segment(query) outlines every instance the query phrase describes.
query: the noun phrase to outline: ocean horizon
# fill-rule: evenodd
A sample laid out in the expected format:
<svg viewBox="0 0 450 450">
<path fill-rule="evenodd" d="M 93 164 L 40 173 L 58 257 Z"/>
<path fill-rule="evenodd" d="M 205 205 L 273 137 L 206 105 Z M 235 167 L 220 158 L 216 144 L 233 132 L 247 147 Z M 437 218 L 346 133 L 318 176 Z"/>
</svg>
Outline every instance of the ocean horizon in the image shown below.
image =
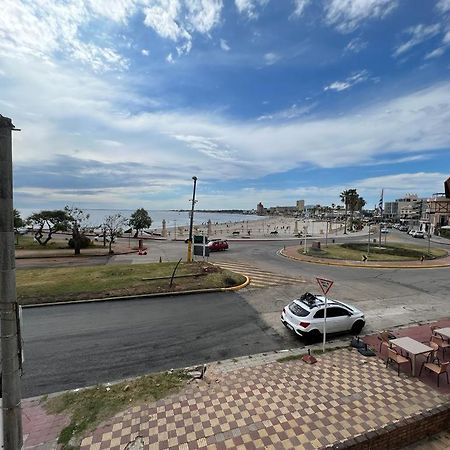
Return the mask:
<svg viewBox="0 0 450 450">
<path fill-rule="evenodd" d="M 162 228 L 162 221 L 166 220 L 166 227 L 185 226 L 189 225 L 190 215 L 190 211 L 164 210 L 147 210 L 152 220 L 152 224 L 150 228 L 158 229 Z M 236 213 L 224 213 L 201 211 L 194 211 L 194 225 L 206 224 L 210 219 L 213 224 L 218 223 L 226 223 L 251 221 L 261 219 L 261 216 Z M 119 213 L 128 219 L 130 218 L 135 209 L 117 209 L 95 208 L 80 208 L 85 213 L 90 215 L 86 225 L 93 227 L 99 227 L 107 216 Z M 35 212 L 41 211 L 41 209 L 18 208 L 22 218 L 25 219 Z"/>
</svg>

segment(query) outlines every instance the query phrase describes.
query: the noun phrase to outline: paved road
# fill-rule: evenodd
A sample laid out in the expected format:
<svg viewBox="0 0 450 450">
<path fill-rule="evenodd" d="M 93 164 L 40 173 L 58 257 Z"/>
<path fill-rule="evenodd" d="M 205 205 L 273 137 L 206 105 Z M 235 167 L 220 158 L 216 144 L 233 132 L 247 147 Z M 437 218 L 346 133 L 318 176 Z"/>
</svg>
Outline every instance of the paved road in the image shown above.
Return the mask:
<svg viewBox="0 0 450 450">
<path fill-rule="evenodd" d="M 154 299 L 47 307 L 24 310 L 25 369 L 23 393 L 26 397 L 109 381 L 144 373 L 277 349 L 291 346 L 279 336 L 260 319 L 256 311 L 236 292 Z"/>
</svg>

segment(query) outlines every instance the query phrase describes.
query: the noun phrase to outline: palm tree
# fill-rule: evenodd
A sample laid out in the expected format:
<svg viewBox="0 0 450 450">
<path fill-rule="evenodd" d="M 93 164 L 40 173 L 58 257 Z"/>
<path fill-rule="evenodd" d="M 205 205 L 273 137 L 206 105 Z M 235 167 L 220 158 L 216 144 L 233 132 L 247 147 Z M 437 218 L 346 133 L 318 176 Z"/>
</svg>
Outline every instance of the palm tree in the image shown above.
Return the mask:
<svg viewBox="0 0 450 450">
<path fill-rule="evenodd" d="M 341 202 L 344 203 L 345 207 L 344 226 L 344 234 L 347 234 L 347 220 L 348 206 L 349 206 L 348 202 L 350 190 L 344 190 L 340 195 Z"/>
</svg>

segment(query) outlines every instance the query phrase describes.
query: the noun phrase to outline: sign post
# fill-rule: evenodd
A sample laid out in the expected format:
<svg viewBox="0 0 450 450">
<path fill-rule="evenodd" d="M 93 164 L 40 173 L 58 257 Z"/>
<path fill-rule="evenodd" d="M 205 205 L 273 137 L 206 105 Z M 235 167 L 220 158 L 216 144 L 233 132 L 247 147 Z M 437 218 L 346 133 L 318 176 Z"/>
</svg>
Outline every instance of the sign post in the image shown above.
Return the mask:
<svg viewBox="0 0 450 450">
<path fill-rule="evenodd" d="M 323 338 L 323 346 L 322 350 L 324 354 L 325 351 L 326 333 L 327 309 L 327 294 L 332 286 L 334 282 L 331 280 L 316 277 L 316 279 L 324 295 L 324 317 Z"/>
</svg>

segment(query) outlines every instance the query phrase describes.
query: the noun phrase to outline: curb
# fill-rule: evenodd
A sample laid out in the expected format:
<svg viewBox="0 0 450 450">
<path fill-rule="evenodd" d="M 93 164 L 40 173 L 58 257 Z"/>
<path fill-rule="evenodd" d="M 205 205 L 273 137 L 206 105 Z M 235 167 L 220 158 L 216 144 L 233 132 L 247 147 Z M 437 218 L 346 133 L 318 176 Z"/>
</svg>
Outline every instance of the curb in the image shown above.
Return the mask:
<svg viewBox="0 0 450 450">
<path fill-rule="evenodd" d="M 241 289 L 247 286 L 250 282 L 250 278 L 244 275 L 245 279 L 245 282 L 236 286 L 220 288 L 202 289 L 186 291 L 165 292 L 159 293 L 142 294 L 130 296 L 123 296 L 100 298 L 78 300 L 59 302 L 51 302 L 25 305 L 21 305 L 23 309 L 54 306 L 59 306 L 77 304 L 93 303 L 113 301 L 132 300 L 137 300 L 147 298 L 154 298 L 185 295 L 196 294 L 220 292 L 233 292 Z"/>
<path fill-rule="evenodd" d="M 426 269 L 445 268 L 450 267 L 450 262 L 445 264 L 437 264 L 424 266 L 410 265 L 404 265 L 400 266 L 394 265 L 389 265 L 389 263 L 385 265 L 377 264 L 369 265 L 365 265 L 360 263 L 354 262 L 343 264 L 339 262 L 318 260 L 307 259 L 299 258 L 287 255 L 283 249 L 278 251 L 278 254 L 286 258 L 297 261 L 321 265 L 335 266 L 344 267 L 363 268 L 368 269 Z"/>
</svg>

